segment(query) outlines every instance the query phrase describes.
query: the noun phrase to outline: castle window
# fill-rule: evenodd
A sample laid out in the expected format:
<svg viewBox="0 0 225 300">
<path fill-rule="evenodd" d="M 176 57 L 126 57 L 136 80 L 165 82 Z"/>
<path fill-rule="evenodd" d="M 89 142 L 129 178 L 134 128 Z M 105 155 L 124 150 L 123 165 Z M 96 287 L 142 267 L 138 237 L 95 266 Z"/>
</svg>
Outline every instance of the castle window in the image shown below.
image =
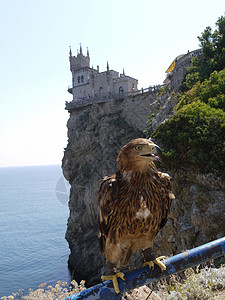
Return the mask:
<svg viewBox="0 0 225 300">
<path fill-rule="evenodd" d="M 124 89 L 121 85 L 119 88 L 119 94 L 122 94 L 124 91 Z"/>
<path fill-rule="evenodd" d="M 73 78 L 73 87 L 75 87 L 75 78 Z"/>
<path fill-rule="evenodd" d="M 80 76 L 78 76 L 78 83 L 80 83 Z"/>
<path fill-rule="evenodd" d="M 99 92 L 99 96 L 102 97 L 103 95 L 103 87 L 100 87 Z"/>
<path fill-rule="evenodd" d="M 81 78 L 81 82 L 84 82 L 84 76 L 82 74 Z"/>
</svg>

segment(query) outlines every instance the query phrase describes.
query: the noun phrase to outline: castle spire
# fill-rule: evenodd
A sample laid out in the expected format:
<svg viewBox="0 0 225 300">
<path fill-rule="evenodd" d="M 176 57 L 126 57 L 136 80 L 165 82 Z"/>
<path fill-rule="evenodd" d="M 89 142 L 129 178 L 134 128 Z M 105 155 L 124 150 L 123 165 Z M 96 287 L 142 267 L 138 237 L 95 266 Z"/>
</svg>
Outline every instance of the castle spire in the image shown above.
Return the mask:
<svg viewBox="0 0 225 300">
<path fill-rule="evenodd" d="M 70 49 L 69 53 L 70 57 L 72 57 L 72 53 L 71 46 L 70 47 L 69 45 Z"/>
<path fill-rule="evenodd" d="M 107 73 L 109 70 L 109 64 L 107 60 Z"/>
<path fill-rule="evenodd" d="M 80 54 L 82 54 L 82 47 L 80 42 Z"/>
<path fill-rule="evenodd" d="M 87 46 L 87 55 L 89 58 L 89 50 Z"/>
<path fill-rule="evenodd" d="M 123 75 L 125 75 L 125 72 L 123 67 Z"/>
</svg>

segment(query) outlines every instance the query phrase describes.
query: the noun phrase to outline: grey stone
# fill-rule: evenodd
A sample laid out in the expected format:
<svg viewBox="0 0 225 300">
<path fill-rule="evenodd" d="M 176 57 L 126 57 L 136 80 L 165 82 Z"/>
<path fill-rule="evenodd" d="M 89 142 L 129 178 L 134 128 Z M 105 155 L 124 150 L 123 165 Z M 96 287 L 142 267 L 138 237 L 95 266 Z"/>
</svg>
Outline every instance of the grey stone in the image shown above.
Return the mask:
<svg viewBox="0 0 225 300">
<path fill-rule="evenodd" d="M 99 282 L 104 269 L 104 258 L 100 255 L 97 236 L 97 206 L 99 185 L 104 176 L 112 174 L 115 170 L 115 161 L 121 147 L 133 138 L 144 137 L 143 131 L 147 128 L 146 123 L 150 114 L 152 114 L 152 125 L 153 129 L 157 128 L 160 124 L 172 116 L 174 107 L 177 99 L 166 94 L 159 96 L 156 91 L 146 93 L 122 99 L 98 103 L 70 110 L 70 117 L 67 124 L 68 130 L 68 144 L 65 150 L 62 165 L 64 176 L 69 181 L 71 186 L 69 206 L 70 214 L 68 221 L 66 236 L 71 252 L 69 259 L 69 265 L 73 272 L 75 279 L 85 279 L 88 286 Z M 180 170 L 174 173 L 166 170 L 173 178 L 173 189 L 175 196 L 167 224 L 155 239 L 154 248 L 156 255 L 164 255 L 171 256 L 175 254 L 219 238 L 225 234 L 225 216 L 224 193 L 225 185 L 222 179 L 212 174 L 200 174 L 194 171 L 186 170 Z M 181 81 L 177 80 L 171 83 L 175 88 Z"/>
</svg>

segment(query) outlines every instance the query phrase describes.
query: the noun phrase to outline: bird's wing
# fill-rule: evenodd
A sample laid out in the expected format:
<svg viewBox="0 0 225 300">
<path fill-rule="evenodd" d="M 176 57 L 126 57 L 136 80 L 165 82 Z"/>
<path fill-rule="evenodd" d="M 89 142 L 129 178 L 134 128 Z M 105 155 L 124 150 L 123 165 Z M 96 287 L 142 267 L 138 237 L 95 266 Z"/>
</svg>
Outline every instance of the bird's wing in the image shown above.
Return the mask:
<svg viewBox="0 0 225 300">
<path fill-rule="evenodd" d="M 104 254 L 105 250 L 105 242 L 107 237 L 111 222 L 113 212 L 117 202 L 118 196 L 118 184 L 115 173 L 111 176 L 105 177 L 102 182 L 100 186 L 98 204 L 98 235 L 101 253 Z"/>
<path fill-rule="evenodd" d="M 162 207 L 162 217 L 161 222 L 159 226 L 159 230 L 161 230 L 165 225 L 167 221 L 169 213 L 170 213 L 171 203 L 172 201 L 175 197 L 173 193 L 172 192 L 171 182 L 171 178 L 168 174 L 160 172 L 158 172 L 160 178 L 163 194 L 164 194 L 162 198 L 163 198 Z"/>
</svg>

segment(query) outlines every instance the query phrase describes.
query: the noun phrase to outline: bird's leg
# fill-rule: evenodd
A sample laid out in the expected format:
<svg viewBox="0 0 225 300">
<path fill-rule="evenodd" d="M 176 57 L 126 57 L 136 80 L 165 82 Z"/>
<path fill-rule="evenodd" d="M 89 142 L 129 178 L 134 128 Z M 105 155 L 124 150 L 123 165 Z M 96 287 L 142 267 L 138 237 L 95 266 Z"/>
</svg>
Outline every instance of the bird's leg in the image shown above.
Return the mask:
<svg viewBox="0 0 225 300">
<path fill-rule="evenodd" d="M 160 268 L 162 272 L 165 270 L 166 270 L 166 266 L 160 261 L 165 258 L 165 256 L 161 256 L 157 258 L 155 258 L 155 256 L 152 250 L 152 248 L 148 248 L 144 250 L 143 251 L 144 258 L 145 260 L 145 264 L 144 262 L 143 266 L 147 266 L 148 265 L 150 269 L 153 268 L 154 270 L 154 264 L 157 264 Z"/>
<path fill-rule="evenodd" d="M 109 275 L 105 275 L 101 276 L 102 281 L 111 280 L 112 280 L 113 285 L 114 289 L 117 294 L 120 292 L 118 284 L 118 282 L 117 278 L 120 278 L 125 281 L 125 277 L 124 279 L 125 274 L 121 272 L 113 272 L 114 274 Z M 114 268 L 113 268 L 113 264 L 109 263 L 108 262 L 108 267 L 109 265 L 110 269 L 116 269 Z"/>
</svg>

